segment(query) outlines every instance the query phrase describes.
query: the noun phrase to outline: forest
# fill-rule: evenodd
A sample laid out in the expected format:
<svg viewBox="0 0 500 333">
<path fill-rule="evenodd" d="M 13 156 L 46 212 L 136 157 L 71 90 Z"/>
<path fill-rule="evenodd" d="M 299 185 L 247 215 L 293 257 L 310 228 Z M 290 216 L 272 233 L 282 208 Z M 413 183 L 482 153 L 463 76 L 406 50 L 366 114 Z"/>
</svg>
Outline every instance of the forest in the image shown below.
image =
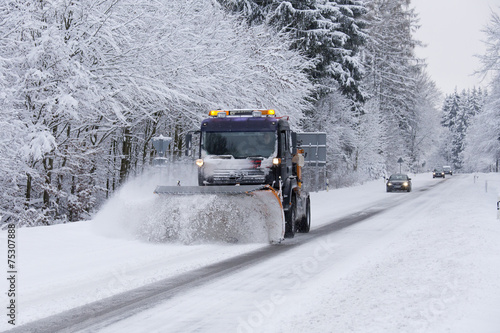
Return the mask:
<svg viewBox="0 0 500 333">
<path fill-rule="evenodd" d="M 421 172 L 443 164 L 451 165 L 456 172 L 497 171 L 500 152 L 500 16 L 493 11 L 484 29 L 488 51 L 480 56 L 483 66 L 479 71 L 492 76 L 491 85 L 442 95 L 426 71 L 426 60 L 417 58 L 414 51 L 420 42 L 413 37 L 419 26 L 418 16 L 408 0 L 319 0 L 297 1 L 271 0 L 79 0 L 8 0 L 0 3 L 0 185 L 1 189 L 0 224 L 15 223 L 20 226 L 48 225 L 88 219 L 126 181 L 150 168 L 156 154 L 151 140 L 158 135 L 173 137 L 167 156 L 172 163 L 183 159 L 184 135 L 197 127 L 211 109 L 272 108 L 280 115 L 288 115 L 295 130 L 327 132 L 329 186 L 340 187 L 382 177 L 400 169 L 397 161 L 401 158 L 405 172 Z"/>
</svg>

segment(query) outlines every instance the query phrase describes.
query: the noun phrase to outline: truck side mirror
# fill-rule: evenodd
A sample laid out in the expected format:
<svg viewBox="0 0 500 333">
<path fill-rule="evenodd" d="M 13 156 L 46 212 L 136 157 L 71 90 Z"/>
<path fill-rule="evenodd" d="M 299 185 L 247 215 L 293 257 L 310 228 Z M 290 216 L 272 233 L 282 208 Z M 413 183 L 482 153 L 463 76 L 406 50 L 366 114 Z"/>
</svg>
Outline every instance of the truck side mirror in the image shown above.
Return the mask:
<svg viewBox="0 0 500 333">
<path fill-rule="evenodd" d="M 187 133 L 185 136 L 185 155 L 187 156 L 191 156 L 192 154 L 192 135 L 191 133 Z"/>
<path fill-rule="evenodd" d="M 298 145 L 297 138 L 297 134 L 295 132 L 291 132 L 292 147 L 295 148 L 297 148 L 297 143 Z"/>
</svg>

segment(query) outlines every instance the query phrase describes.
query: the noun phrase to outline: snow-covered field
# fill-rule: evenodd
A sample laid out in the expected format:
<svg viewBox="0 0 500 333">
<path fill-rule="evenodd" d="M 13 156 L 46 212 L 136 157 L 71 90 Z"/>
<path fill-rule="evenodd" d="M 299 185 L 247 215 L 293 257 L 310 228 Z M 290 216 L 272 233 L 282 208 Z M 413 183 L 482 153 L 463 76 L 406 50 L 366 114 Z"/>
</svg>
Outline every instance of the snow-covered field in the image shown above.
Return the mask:
<svg viewBox="0 0 500 333">
<path fill-rule="evenodd" d="M 408 193 L 386 193 L 382 179 L 359 186 L 312 194 L 312 232 L 334 220 L 373 207 L 385 207 L 398 200 L 399 205 L 371 218 L 332 234 L 317 234 L 313 240 L 301 244 L 301 234 L 291 241 L 297 243 L 292 249 L 265 261 L 181 293 L 146 311 L 138 313 L 101 330 L 107 332 L 470 332 L 500 332 L 500 222 L 497 218 L 496 204 L 500 187 L 500 174 L 455 175 L 444 180 L 435 179 L 429 174 L 413 175 L 414 192 Z M 17 326 L 81 305 L 257 249 L 271 246 L 263 243 L 237 244 L 214 243 L 208 244 L 152 243 L 133 238 L 122 230 L 106 228 L 104 233 L 97 219 L 93 221 L 17 230 L 18 271 L 17 292 Z M 5 259 L 7 232 L 1 231 L 1 253 Z M 11 328 L 4 313 L 0 331 Z M 418 190 L 436 183 L 440 184 L 423 192 Z M 5 277 L 0 286 L 5 292 L 8 288 Z M 8 301 L 3 291 L 2 308 Z"/>
</svg>

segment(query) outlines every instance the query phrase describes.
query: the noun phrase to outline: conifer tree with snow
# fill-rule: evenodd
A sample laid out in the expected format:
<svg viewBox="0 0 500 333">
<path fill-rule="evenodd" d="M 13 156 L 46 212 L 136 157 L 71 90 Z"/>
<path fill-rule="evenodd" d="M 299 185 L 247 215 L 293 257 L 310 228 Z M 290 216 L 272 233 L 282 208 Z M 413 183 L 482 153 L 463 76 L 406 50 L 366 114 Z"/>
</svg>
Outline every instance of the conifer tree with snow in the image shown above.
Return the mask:
<svg viewBox="0 0 500 333">
<path fill-rule="evenodd" d="M 486 50 L 485 54 L 480 56 L 482 64 L 481 72 L 485 75 L 490 74 L 492 78 L 488 94 L 483 93 L 485 101 L 482 112 L 478 112 L 474 101 L 471 107 L 476 114 L 472 119 L 466 139 L 466 145 L 464 151 L 464 159 L 465 165 L 468 171 L 494 171 L 499 172 L 500 168 L 500 59 L 500 16 L 498 12 L 493 12 L 489 22 L 484 29 L 486 36 Z M 477 91 L 477 97 L 481 93 Z"/>
<path fill-rule="evenodd" d="M 447 129 L 447 133 L 443 147 L 443 155 L 448 163 L 453 165 L 454 168 L 458 170 L 462 169 L 464 161 L 463 153 L 466 145 L 466 138 L 469 127 L 474 117 L 482 112 L 485 101 L 485 97 L 480 89 L 475 88 L 472 90 L 464 90 L 459 94 L 455 91 L 453 94 L 446 96 L 442 109 L 443 113 L 441 123 L 441 125 Z"/>
<path fill-rule="evenodd" d="M 376 103 L 383 120 L 385 146 L 383 152 L 388 167 L 396 165 L 396 161 L 401 157 L 410 164 L 415 163 L 417 158 L 412 155 L 413 133 L 418 126 L 419 118 L 417 113 L 419 100 L 418 91 L 423 90 L 419 85 L 429 83 L 421 80 L 423 62 L 415 57 L 414 49 L 418 43 L 412 35 L 417 28 L 417 16 L 411 7 L 409 0 L 374 0 L 367 3 L 368 13 L 366 17 L 368 40 L 364 49 L 363 54 L 366 64 L 366 74 L 363 82 L 369 92 L 372 103 Z"/>
<path fill-rule="evenodd" d="M 303 114 L 302 129 L 306 131 L 314 131 L 321 128 L 330 135 L 327 149 L 332 162 L 329 166 L 329 174 L 337 176 L 337 179 L 346 179 L 344 175 L 357 171 L 356 147 L 360 121 L 358 115 L 363 113 L 362 109 L 365 95 L 360 85 L 363 73 L 363 66 L 360 56 L 360 50 L 365 42 L 364 21 L 363 16 L 366 12 L 365 3 L 361 1 L 349 0 L 327 0 L 293 1 L 275 0 L 265 1 L 243 0 L 219 0 L 228 10 L 240 12 L 251 25 L 266 24 L 271 26 L 279 33 L 285 33 L 291 36 L 293 41 L 291 46 L 316 62 L 315 66 L 306 71 L 316 90 L 307 98 L 313 105 Z"/>
<path fill-rule="evenodd" d="M 291 35 L 293 39 L 292 48 L 296 49 L 316 61 L 316 66 L 308 71 L 311 79 L 318 86 L 316 100 L 334 90 L 339 89 L 345 95 L 355 101 L 362 101 L 364 97 L 359 85 L 362 75 L 362 66 L 359 56 L 359 51 L 364 42 L 365 36 L 363 30 L 364 22 L 362 18 L 366 11 L 364 2 L 357 0 L 321 0 L 299 1 L 271 0 L 266 1 L 244 0 L 219 0 L 225 7 L 233 11 L 240 12 L 250 24 L 266 23 L 272 26 L 279 32 L 285 32 Z M 337 84 L 333 84 L 326 79 L 330 79 Z"/>
</svg>

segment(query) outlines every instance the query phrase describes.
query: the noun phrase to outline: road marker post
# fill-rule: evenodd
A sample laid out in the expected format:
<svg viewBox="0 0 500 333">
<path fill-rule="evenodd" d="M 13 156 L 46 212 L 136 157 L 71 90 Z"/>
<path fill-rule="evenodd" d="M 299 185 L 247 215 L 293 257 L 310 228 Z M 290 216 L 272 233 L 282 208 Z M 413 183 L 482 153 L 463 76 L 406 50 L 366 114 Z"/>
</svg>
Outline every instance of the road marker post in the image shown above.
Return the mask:
<svg viewBox="0 0 500 333">
<path fill-rule="evenodd" d="M 497 219 L 500 219 L 500 194 L 499 192 L 497 199 Z"/>
</svg>

